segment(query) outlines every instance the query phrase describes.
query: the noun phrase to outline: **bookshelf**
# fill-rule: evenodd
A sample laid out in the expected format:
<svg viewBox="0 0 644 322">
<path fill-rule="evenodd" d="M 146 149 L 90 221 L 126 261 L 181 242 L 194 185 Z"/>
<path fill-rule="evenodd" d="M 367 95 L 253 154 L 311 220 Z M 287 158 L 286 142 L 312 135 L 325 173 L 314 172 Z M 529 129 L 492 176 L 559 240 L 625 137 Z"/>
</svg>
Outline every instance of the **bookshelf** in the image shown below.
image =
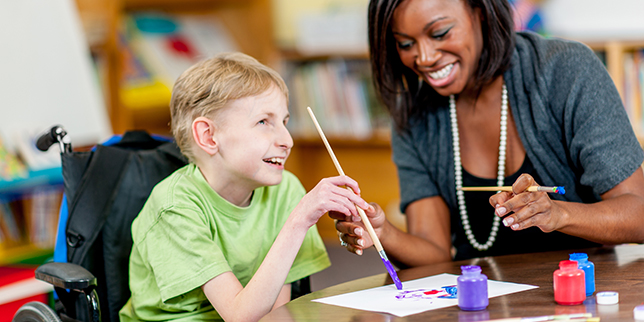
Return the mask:
<svg viewBox="0 0 644 322">
<path fill-rule="evenodd" d="M 146 129 L 151 132 L 161 134 L 169 134 L 169 124 L 170 117 L 166 99 L 155 105 L 137 109 L 126 106 L 123 102 L 120 89 L 122 85 L 125 65 L 123 51 L 122 33 L 124 21 L 131 13 L 146 12 L 153 12 L 171 15 L 177 14 L 202 16 L 206 19 L 216 20 L 225 26 L 226 30 L 232 35 L 240 50 L 251 55 L 267 65 L 274 65 L 276 53 L 271 37 L 272 33 L 270 17 L 270 0 L 75 0 L 99 73 L 103 81 L 106 104 L 114 133 L 122 133 L 131 129 Z"/>
<path fill-rule="evenodd" d="M 4 181 L 0 181 L 0 265 L 22 262 L 41 264 L 52 255 L 55 240 L 58 217 L 58 211 L 61 203 L 63 178 L 61 168 L 29 171 L 27 177 Z"/>
</svg>

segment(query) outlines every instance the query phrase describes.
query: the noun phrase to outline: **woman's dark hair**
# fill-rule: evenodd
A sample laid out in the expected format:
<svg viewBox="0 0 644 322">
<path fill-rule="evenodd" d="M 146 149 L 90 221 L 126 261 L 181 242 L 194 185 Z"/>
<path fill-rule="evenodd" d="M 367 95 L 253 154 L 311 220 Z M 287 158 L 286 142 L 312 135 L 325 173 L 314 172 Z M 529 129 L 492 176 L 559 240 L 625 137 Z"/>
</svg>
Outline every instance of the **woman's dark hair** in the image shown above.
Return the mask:
<svg viewBox="0 0 644 322">
<path fill-rule="evenodd" d="M 442 97 L 429 86 L 423 86 L 419 88 L 418 76 L 410 69 L 403 65 L 396 48 L 396 44 L 390 25 L 394 11 L 403 0 L 371 0 L 369 4 L 368 15 L 370 58 L 374 84 L 378 94 L 386 106 L 394 122 L 396 130 L 400 131 L 406 129 L 411 118 L 422 116 L 429 106 L 438 102 L 443 102 L 447 99 Z M 489 82 L 509 69 L 514 46 L 514 26 L 511 7 L 507 0 L 460 0 L 465 2 L 471 9 L 480 8 L 481 20 L 481 32 L 483 40 L 483 46 L 477 70 L 475 74 L 475 83 L 480 87 Z"/>
</svg>

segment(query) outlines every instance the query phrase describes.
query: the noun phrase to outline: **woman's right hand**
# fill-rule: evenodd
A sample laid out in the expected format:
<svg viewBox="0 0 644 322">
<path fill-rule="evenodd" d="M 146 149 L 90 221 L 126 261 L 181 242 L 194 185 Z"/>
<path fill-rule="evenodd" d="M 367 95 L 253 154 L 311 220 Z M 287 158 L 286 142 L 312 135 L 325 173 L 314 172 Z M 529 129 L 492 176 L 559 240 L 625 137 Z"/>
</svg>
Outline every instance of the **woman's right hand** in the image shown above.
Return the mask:
<svg viewBox="0 0 644 322">
<path fill-rule="evenodd" d="M 329 212 L 329 216 L 333 219 L 337 220 L 336 224 L 336 228 L 339 234 L 340 239 L 348 245 L 344 246 L 351 252 L 362 256 L 363 250 L 372 246 L 373 242 L 364 224 L 361 219 L 357 214 L 354 216 L 348 216 L 342 213 L 334 212 Z M 375 203 L 371 203 L 373 210 L 365 210 L 365 213 L 369 220 L 378 238 L 381 237 L 383 228 L 386 222 L 386 215 L 380 206 Z"/>
</svg>

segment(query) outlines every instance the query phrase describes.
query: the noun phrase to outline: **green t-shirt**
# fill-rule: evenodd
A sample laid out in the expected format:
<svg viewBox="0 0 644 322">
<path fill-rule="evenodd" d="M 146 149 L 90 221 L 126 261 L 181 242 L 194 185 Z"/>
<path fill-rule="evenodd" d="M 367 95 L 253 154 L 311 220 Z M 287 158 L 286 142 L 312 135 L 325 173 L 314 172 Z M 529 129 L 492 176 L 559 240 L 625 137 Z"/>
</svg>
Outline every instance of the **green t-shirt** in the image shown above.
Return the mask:
<svg viewBox="0 0 644 322">
<path fill-rule="evenodd" d="M 254 192 L 249 206 L 243 208 L 232 204 L 221 197 L 210 187 L 197 167 L 191 164 L 178 170 L 157 185 L 132 226 L 133 245 L 129 268 L 129 282 L 132 296 L 120 312 L 120 321 L 143 320 L 211 320 L 220 318 L 200 287 L 212 278 L 231 270 L 245 287 L 261 264 L 291 212 L 306 193 L 299 180 L 291 173 L 284 170 L 282 182 L 278 185 L 258 188 Z M 320 271 L 331 265 L 317 228 L 313 226 L 308 232 L 290 270 L 285 283 L 290 283 Z"/>
</svg>

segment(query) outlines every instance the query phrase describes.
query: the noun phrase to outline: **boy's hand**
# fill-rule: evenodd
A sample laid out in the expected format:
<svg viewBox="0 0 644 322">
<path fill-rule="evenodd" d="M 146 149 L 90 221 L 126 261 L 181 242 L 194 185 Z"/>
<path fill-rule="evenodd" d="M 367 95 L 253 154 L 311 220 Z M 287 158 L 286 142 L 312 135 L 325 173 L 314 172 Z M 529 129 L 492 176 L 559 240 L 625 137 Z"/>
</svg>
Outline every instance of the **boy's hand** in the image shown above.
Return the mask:
<svg viewBox="0 0 644 322">
<path fill-rule="evenodd" d="M 293 212 L 306 214 L 300 218 L 305 220 L 305 224 L 310 227 L 316 223 L 322 215 L 328 212 L 334 212 L 343 214 L 346 216 L 359 216 L 355 206 L 357 205 L 365 211 L 373 211 L 372 205 L 370 205 L 359 196 L 360 190 L 356 181 L 347 176 L 338 176 L 323 179 L 309 192 L 305 195 L 296 207 Z M 352 191 L 344 187 L 351 188 Z"/>
<path fill-rule="evenodd" d="M 329 215 L 332 218 L 337 220 L 336 224 L 336 228 L 340 235 L 340 239 L 346 243 L 346 247 L 349 251 L 362 256 L 363 250 L 372 246 L 373 242 L 359 216 L 346 216 L 345 214 L 334 212 L 330 212 Z M 372 210 L 364 210 L 379 239 L 386 221 L 385 213 L 379 205 L 371 202 Z"/>
</svg>

